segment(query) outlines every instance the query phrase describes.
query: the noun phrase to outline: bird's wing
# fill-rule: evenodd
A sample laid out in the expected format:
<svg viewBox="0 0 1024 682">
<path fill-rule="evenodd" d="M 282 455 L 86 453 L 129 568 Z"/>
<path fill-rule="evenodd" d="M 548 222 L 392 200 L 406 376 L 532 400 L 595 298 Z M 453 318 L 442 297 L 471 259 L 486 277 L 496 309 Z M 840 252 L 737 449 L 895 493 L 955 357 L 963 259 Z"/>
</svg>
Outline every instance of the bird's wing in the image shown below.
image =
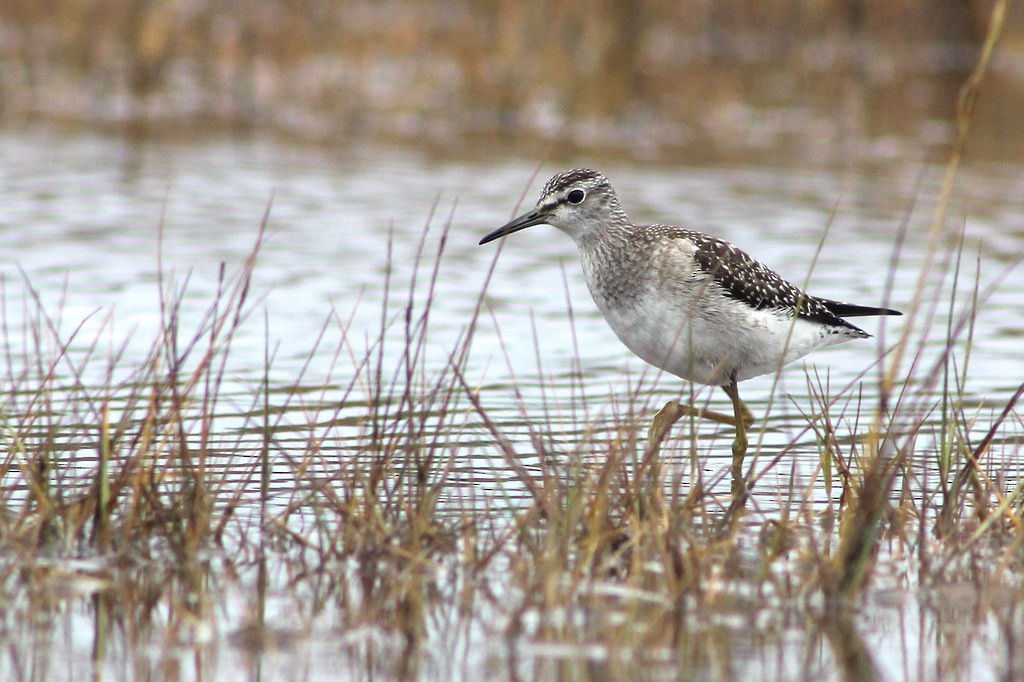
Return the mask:
<svg viewBox="0 0 1024 682">
<path fill-rule="evenodd" d="M 694 247 L 693 255 L 698 267 L 717 284 L 729 296 L 757 309 L 773 309 L 820 323 L 857 329 L 854 325 L 845 321 L 822 300 L 807 294 L 794 285 L 785 280 L 772 270 L 729 242 L 697 232 L 674 227 L 673 237 L 689 241 Z"/>
</svg>

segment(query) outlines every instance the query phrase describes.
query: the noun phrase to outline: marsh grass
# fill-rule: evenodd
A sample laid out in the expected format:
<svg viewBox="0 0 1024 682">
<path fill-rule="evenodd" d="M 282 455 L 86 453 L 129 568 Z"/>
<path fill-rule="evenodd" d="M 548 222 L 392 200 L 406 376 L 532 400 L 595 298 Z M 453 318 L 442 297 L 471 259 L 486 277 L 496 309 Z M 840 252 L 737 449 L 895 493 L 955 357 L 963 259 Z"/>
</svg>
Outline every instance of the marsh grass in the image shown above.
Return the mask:
<svg viewBox="0 0 1024 682">
<path fill-rule="evenodd" d="M 271 320 L 258 318 L 253 278 L 265 232 L 258 231 L 251 256 L 232 274 L 222 267 L 216 295 L 196 321 L 187 320 L 188 279 L 161 278 L 161 326 L 143 362 L 127 362 L 123 345 L 103 351 L 105 321 L 91 337 L 45 307 L 26 276 L 21 282 L 24 329 L 5 326 L 2 469 L 5 609 L 34 619 L 88 597 L 94 624 L 93 659 L 175 677 L 185 675 L 177 651 L 208 647 L 222 626 L 231 646 L 255 653 L 296 649 L 330 621 L 360 670 L 398 677 L 443 676 L 452 670 L 432 648 L 439 636 L 462 641 L 477 627 L 502 642 L 508 676 L 625 675 L 638 663 L 668 671 L 683 665 L 733 675 L 741 649 L 783 647 L 783 622 L 796 622 L 829 653 L 824 667 L 847 679 L 871 679 L 880 671 L 857 621 L 879 573 L 903 575 L 895 584 L 931 590 L 968 583 L 1009 628 L 1017 622 L 984 596 L 1018 588 L 1021 553 L 1020 419 L 1016 408 L 1023 386 L 997 404 L 976 401 L 970 389 L 972 338 L 977 312 L 1000 277 L 982 288 L 976 266 L 967 270 L 963 240 L 934 239 L 950 245 L 913 299 L 923 323 L 891 342 L 881 334 L 878 365 L 843 387 L 808 373 L 808 404 L 797 405 L 797 434 L 782 448 L 761 443 L 751 472 L 752 498 L 743 511 L 730 507 L 727 468 L 708 470 L 701 461 L 721 443 L 702 437 L 696 420 L 649 446 L 645 437 L 655 383 L 640 379 L 609 405 L 596 405 L 579 370 L 560 381 L 537 356 L 538 396 L 524 392 L 529 376 L 491 387 L 468 375 L 473 332 L 488 305 L 482 294 L 474 317 L 441 362 L 429 361 L 431 307 L 448 234 L 425 228 L 416 268 L 400 286 L 392 265 L 376 332 L 367 338 L 343 311 L 331 311 L 294 381 L 275 386 Z M 233 341 L 243 328 L 261 324 L 265 340 L 263 379 L 229 391 Z M 818 466 L 810 475 L 788 462 L 811 443 Z M 160 656 L 132 653 L 128 640 L 173 644 Z M 517 398 L 516 419 L 489 406 L 505 390 Z M 242 611 L 221 616 L 228 593 L 244 594 Z M 971 639 L 965 639 L 959 665 L 968 666 Z M 467 650 L 462 666 L 483 665 Z M 326 374 L 313 358 L 332 358 Z M 32 677 L 10 657 L 8 669 Z"/>
<path fill-rule="evenodd" d="M 3 515 L 5 608 L 32 617 L 89 598 L 96 662 L 182 677 L 180 652 L 220 641 L 261 656 L 323 636 L 325 618 L 350 654 L 349 669 L 394 677 L 447 676 L 452 664 L 432 650 L 440 636 L 463 642 L 479 627 L 487 641 L 503 641 L 503 661 L 482 663 L 466 650 L 461 666 L 502 665 L 510 676 L 627 675 L 638 662 L 665 671 L 684 666 L 735 676 L 739 650 L 780 648 L 793 622 L 828 656 L 810 666 L 849 679 L 873 679 L 880 670 L 857 618 L 878 583 L 928 591 L 971 583 L 981 604 L 1011 627 L 1018 622 L 987 597 L 1018 588 L 1021 536 L 1019 389 L 998 404 L 977 401 L 970 389 L 972 338 L 977 312 L 1000 277 L 981 287 L 977 268 L 965 269 L 963 241 L 935 238 L 950 245 L 913 299 L 925 323 L 891 341 L 879 334 L 879 362 L 843 387 L 818 374 L 806 375 L 808 403 L 796 406 L 796 434 L 781 448 L 758 440 L 749 505 L 739 511 L 729 504 L 727 467 L 709 470 L 702 460 L 721 445 L 694 420 L 649 446 L 645 433 L 657 381 L 636 380 L 610 405 L 595 405 L 581 371 L 549 375 L 538 353 L 535 394 L 521 368 L 509 367 L 512 384 L 488 385 L 469 375 L 473 333 L 488 305 L 482 294 L 475 315 L 441 362 L 429 360 L 431 308 L 448 235 L 426 228 L 415 267 L 401 286 L 392 265 L 376 332 L 367 338 L 341 310 L 328 315 L 304 365 L 288 385 L 276 385 L 270 319 L 256 315 L 253 278 L 265 233 L 258 231 L 252 254 L 233 275 L 222 267 L 218 293 L 195 322 L 187 319 L 188 278 L 160 280 L 162 324 L 143 362 L 126 362 L 123 346 L 102 352 L 103 324 L 93 337 L 46 310 L 27 277 L 22 282 L 25 326 L 20 337 L 5 324 Z M 262 323 L 265 342 L 262 379 L 229 391 L 233 340 L 245 327 Z M 127 638 L 174 645 L 157 658 L 131 652 Z M 516 398 L 515 418 L 489 405 L 506 390 Z M 817 453 L 811 474 L 790 462 L 810 447 Z M 240 592 L 245 608 L 224 615 L 223 599 Z M 971 639 L 964 639 L 957 664 L 969 668 Z M 312 359 L 331 357 L 327 372 Z M 902 355 L 910 370 L 893 368 Z"/>
<path fill-rule="evenodd" d="M 609 408 L 593 405 L 579 371 L 550 390 L 539 358 L 540 400 L 525 395 L 513 381 L 519 419 L 497 416 L 488 404 L 503 388 L 475 383 L 467 373 L 475 319 L 440 364 L 427 362 L 431 304 L 447 237 L 425 229 L 418 266 L 403 291 L 392 279 L 382 301 L 379 328 L 368 341 L 339 310 L 329 316 L 292 385 L 274 386 L 270 320 L 264 318 L 264 379 L 227 393 L 232 341 L 245 325 L 258 325 L 252 279 L 264 233 L 236 274 L 221 270 L 219 293 L 193 326 L 182 315 L 188 281 L 162 280 L 162 327 L 143 363 L 124 363 L 122 348 L 101 352 L 102 329 L 91 339 L 46 310 L 27 278 L 22 281 L 27 322 L 21 337 L 5 325 L 3 538 L 6 608 L 31 616 L 90 596 L 96 661 L 121 657 L 139 670 L 180 670 L 176 654 L 140 660 L 126 649 L 125 621 L 136 638 L 201 648 L 223 626 L 233 646 L 259 653 L 298 646 L 328 617 L 362 665 L 389 676 L 410 677 L 446 669 L 430 648 L 440 630 L 457 639 L 462 628 L 488 627 L 504 648 L 509 675 L 626 674 L 638 661 L 667 670 L 682 664 L 729 671 L 738 646 L 781 646 L 781 612 L 821 638 L 840 677 L 871 679 L 879 670 L 858 629 L 857 615 L 879 571 L 915 576 L 904 584 L 933 589 L 969 582 L 982 594 L 1016 587 L 1021 554 L 1020 486 L 1007 479 L 1021 434 L 1016 405 L 1024 386 L 998 405 L 969 402 L 972 327 L 986 296 L 975 269 L 966 277 L 958 241 L 917 295 L 924 318 L 951 311 L 942 339 L 932 339 L 933 323 L 880 347 L 879 379 L 837 387 L 817 374 L 806 376 L 811 403 L 798 407 L 804 426 L 788 447 L 762 446 L 751 477 L 755 493 L 744 512 L 730 512 L 726 471 L 705 471 L 699 460 L 719 443 L 702 438 L 696 421 L 647 449 L 644 418 L 651 413 L 650 383 L 637 382 Z M 811 438 L 819 466 L 810 478 L 786 463 Z M 247 605 L 241 615 L 218 617 L 225 591 L 241 591 Z M 315 356 L 333 358 L 326 376 L 309 378 Z M 909 373 L 889 365 L 903 343 Z M 295 610 L 275 617 L 284 591 Z M 479 452 L 494 449 L 483 479 Z M 745 634 L 752 617 L 769 626 Z"/>
</svg>

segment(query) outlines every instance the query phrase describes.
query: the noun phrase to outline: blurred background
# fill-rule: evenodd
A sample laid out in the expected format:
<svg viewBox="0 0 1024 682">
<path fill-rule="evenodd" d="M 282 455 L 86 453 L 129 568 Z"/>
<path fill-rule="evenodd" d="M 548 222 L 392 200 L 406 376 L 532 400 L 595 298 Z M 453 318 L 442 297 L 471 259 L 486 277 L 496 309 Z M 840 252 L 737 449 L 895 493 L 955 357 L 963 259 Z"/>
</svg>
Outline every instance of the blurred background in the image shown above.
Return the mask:
<svg viewBox="0 0 1024 682">
<path fill-rule="evenodd" d="M 992 0 L 568 0 L 539 3 L 502 0 L 3 0 L 0 5 L 0 117 L 9 124 L 47 122 L 146 137 L 265 133 L 321 144 L 375 138 L 422 146 L 444 156 L 512 154 L 535 159 L 568 158 L 586 149 L 633 159 L 692 162 L 800 158 L 806 163 L 839 163 L 924 154 L 949 142 L 956 94 L 975 63 L 989 20 Z M 989 160 L 1017 160 L 1024 150 L 1020 121 L 1024 105 L 1024 12 L 1018 2 L 1012 10 L 978 110 L 971 152 Z"/>
</svg>

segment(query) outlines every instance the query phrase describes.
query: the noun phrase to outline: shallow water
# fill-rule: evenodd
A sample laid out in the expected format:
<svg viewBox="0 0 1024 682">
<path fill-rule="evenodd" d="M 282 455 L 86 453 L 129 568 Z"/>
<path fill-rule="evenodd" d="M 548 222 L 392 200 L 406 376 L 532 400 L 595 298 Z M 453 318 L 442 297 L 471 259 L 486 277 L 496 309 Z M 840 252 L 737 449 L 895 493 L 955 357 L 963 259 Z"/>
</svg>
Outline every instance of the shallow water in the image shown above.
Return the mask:
<svg viewBox="0 0 1024 682">
<path fill-rule="evenodd" d="M 111 138 L 8 133 L 0 138 L 0 157 L 17 161 L 18 170 L 0 178 L 0 230 L 6 250 L 3 267 L 7 350 L 18 352 L 29 285 L 66 335 L 76 333 L 76 345 L 125 350 L 128 366 L 145 358 L 160 328 L 160 271 L 166 288 L 186 286 L 181 308 L 184 333 L 196 328 L 218 289 L 222 264 L 230 280 L 254 248 L 261 220 L 267 214 L 266 241 L 259 252 L 248 318 L 233 340 L 229 376 L 238 381 L 263 376 L 266 354 L 274 356 L 269 377 L 281 385 L 342 385 L 354 369 L 338 365 L 331 352 L 312 353 L 322 331 L 327 349 L 345 342 L 357 355 L 379 338 L 385 304 L 393 338 L 401 338 L 400 315 L 415 276 L 417 312 L 423 309 L 441 235 L 446 237 L 431 300 L 426 367 L 440 368 L 466 331 L 487 287 L 465 374 L 473 386 L 487 386 L 488 409 L 511 420 L 512 394 L 503 388 L 513 376 L 524 392 L 526 413 L 540 397 L 539 380 L 553 392 L 579 371 L 579 387 L 600 404 L 642 381 L 658 389 L 656 401 L 689 391 L 679 380 L 650 371 L 619 344 L 588 297 L 571 241 L 546 225 L 481 248 L 477 239 L 534 200 L 551 167 L 536 176 L 530 163 L 511 161 L 491 165 L 427 159 L 410 150 L 371 148 L 325 151 L 260 141 L 130 145 Z M 909 312 L 920 299 L 924 309 L 914 317 L 858 320 L 876 338 L 818 352 L 778 376 L 779 409 L 807 404 L 807 371 L 836 387 L 876 378 L 878 353 L 913 324 L 912 339 L 927 334 L 923 360 L 936 358 L 950 314 L 949 305 L 928 306 L 952 291 L 951 277 L 934 267 L 917 293 L 941 171 L 892 163 L 857 174 L 820 168 L 702 167 L 641 167 L 601 164 L 634 220 L 684 223 L 728 239 L 815 294 L 871 305 L 884 304 Z M 1000 404 L 1024 374 L 1018 294 L 1024 275 L 1015 265 L 1024 242 L 1024 185 L 1018 167 L 989 166 L 964 170 L 944 230 L 953 245 L 962 226 L 965 234 L 955 316 L 970 308 L 975 287 L 984 298 L 974 314 L 967 400 Z M 775 382 L 767 376 L 744 384 L 741 391 L 755 413 L 761 414 Z M 698 397 L 726 407 L 724 396 L 697 386 Z M 936 261 L 948 261 L 950 249 L 940 242 Z M 390 341 L 383 352 L 399 354 L 403 344 Z"/>
<path fill-rule="evenodd" d="M 536 435 L 557 455 L 600 457 L 603 429 L 629 418 L 639 433 L 660 403 L 691 391 L 676 379 L 649 371 L 620 345 L 588 298 L 571 241 L 552 228 L 540 226 L 497 245 L 476 246 L 479 238 L 536 199 L 541 182 L 558 168 L 515 159 L 492 163 L 431 158 L 409 149 L 370 146 L 323 150 L 262 140 L 135 144 L 99 136 L 20 131 L 0 133 L 0 230 L 4 311 L 5 410 L 17 409 L 10 392 L 34 348 L 31 330 L 41 324 L 33 295 L 72 348 L 72 362 L 94 346 L 99 357 L 125 350 L 116 370 L 90 361 L 78 379 L 88 387 L 131 380 L 131 371 L 144 362 L 160 330 L 160 284 L 188 285 L 181 306 L 182 329 L 196 329 L 219 289 L 222 263 L 230 280 L 251 252 L 266 215 L 266 241 L 259 250 L 248 315 L 233 339 L 213 442 L 223 486 L 242 491 L 239 519 L 257 518 L 254 465 L 261 443 L 260 380 L 267 375 L 279 458 L 272 469 L 270 509 L 287 509 L 306 482 L 287 462 L 287 452 L 304 448 L 312 424 L 331 436 L 321 468 L 301 475 L 331 477 L 333 468 L 364 449 L 374 388 L 351 379 L 388 322 L 382 367 L 401 368 L 403 310 L 413 278 L 417 314 L 425 309 L 435 257 L 445 239 L 430 300 L 430 331 L 424 344 L 423 379 L 441 372 L 481 309 L 463 376 L 529 469 L 542 466 Z M 879 358 L 908 327 L 921 367 L 939 359 L 949 320 L 970 311 L 974 291 L 982 298 L 970 317 L 971 350 L 963 403 L 979 417 L 969 437 L 978 441 L 1024 377 L 1024 323 L 1019 313 L 1024 271 L 1014 267 L 1024 246 L 1024 166 L 976 165 L 963 169 L 936 254 L 937 266 L 918 284 L 931 242 L 928 234 L 942 170 L 894 161 L 860 168 L 630 166 L 619 162 L 598 162 L 634 220 L 684 223 L 728 239 L 816 294 L 869 305 L 884 304 L 919 315 L 859 322 L 877 338 L 822 351 L 772 377 L 746 382 L 741 394 L 761 420 L 754 433 L 761 476 L 752 504 L 769 517 L 788 509 L 780 488 L 811 486 L 816 512 L 827 510 L 835 495 L 821 484 L 818 449 L 803 413 L 817 409 L 809 384 L 872 404 L 878 395 Z M 267 676 L 325 680 L 338 671 L 366 678 L 403 649 L 374 624 L 355 627 L 308 614 L 304 594 L 290 594 L 286 574 L 272 578 L 268 614 L 282 613 L 281 642 L 247 642 L 241 625 L 251 604 L 236 593 L 249 575 L 215 579 L 215 614 L 179 637 L 178 666 L 195 650 L 223 649 L 182 676 L 200 678 L 250 670 L 255 655 Z M 424 651 L 423 676 L 474 678 L 483 669 L 557 677 L 571 670 L 616 673 L 627 663 L 601 647 L 535 640 L 488 654 L 504 640 L 487 626 L 491 604 L 464 618 L 452 609 L 430 622 L 429 640 L 458 652 L 452 660 Z M 923 671 L 922 678 L 941 677 L 943 651 L 930 637 L 951 626 L 940 596 L 919 595 L 908 575 L 881 575 L 857 628 L 884 671 Z M 813 625 L 783 607 L 697 620 L 712 645 L 719 629 L 750 633 L 738 646 L 730 676 L 757 679 L 834 675 L 833 651 Z M 452 514 L 526 505 L 526 494 L 486 430 L 463 400 L 466 417 L 442 422 L 446 446 L 459 454 L 442 508 Z M 1019 665 L 997 613 L 982 617 L 967 661 L 949 664 L 982 680 Z M 54 614 L 49 636 L 68 646 L 68 663 L 47 676 L 72 677 L 89 661 L 94 616 L 69 597 Z M 712 487 L 726 495 L 731 428 L 698 423 L 699 467 Z M 666 479 L 690 486 L 689 430 L 682 428 L 666 461 Z M 1011 482 L 1020 474 L 1019 423 L 991 452 Z M 69 490 L 85 484 L 98 459 L 94 449 L 71 453 L 62 477 Z M 90 424 L 90 415 L 74 401 L 70 365 L 58 361 L 58 374 L 68 377 L 68 402 L 49 406 L 55 413 L 84 412 L 74 423 Z M 672 677 L 678 650 L 654 647 L 650 678 Z M 28 494 L 17 470 L 9 468 L 2 482 L 9 512 Z M 954 306 L 952 276 L 942 270 L 963 227 L 965 244 Z M 134 660 L 127 639 L 112 644 L 112 664 Z M 724 395 L 696 386 L 696 399 L 725 410 Z M 441 577 L 436 590 L 453 598 L 457 588 Z M 703 662 L 709 672 L 720 658 L 710 655 Z M 66 435 L 70 447 L 90 440 Z M 55 572 L 77 570 L 57 561 Z"/>
</svg>

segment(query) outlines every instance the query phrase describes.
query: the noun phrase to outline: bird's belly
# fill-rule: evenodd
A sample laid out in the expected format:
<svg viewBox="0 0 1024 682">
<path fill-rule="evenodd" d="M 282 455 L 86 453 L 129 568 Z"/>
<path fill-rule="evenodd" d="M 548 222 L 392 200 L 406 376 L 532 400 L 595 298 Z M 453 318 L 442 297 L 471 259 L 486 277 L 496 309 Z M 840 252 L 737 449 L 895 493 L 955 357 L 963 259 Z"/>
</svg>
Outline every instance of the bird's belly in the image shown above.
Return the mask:
<svg viewBox="0 0 1024 682">
<path fill-rule="evenodd" d="M 682 378 L 709 385 L 725 385 L 733 379 L 740 381 L 770 373 L 820 347 L 844 340 L 826 333 L 821 325 L 771 310 L 755 310 L 743 305 L 728 303 L 714 307 L 690 306 L 691 311 L 672 302 L 665 303 L 649 298 L 631 307 L 598 305 L 615 333 L 627 347 L 646 362 Z"/>
</svg>

